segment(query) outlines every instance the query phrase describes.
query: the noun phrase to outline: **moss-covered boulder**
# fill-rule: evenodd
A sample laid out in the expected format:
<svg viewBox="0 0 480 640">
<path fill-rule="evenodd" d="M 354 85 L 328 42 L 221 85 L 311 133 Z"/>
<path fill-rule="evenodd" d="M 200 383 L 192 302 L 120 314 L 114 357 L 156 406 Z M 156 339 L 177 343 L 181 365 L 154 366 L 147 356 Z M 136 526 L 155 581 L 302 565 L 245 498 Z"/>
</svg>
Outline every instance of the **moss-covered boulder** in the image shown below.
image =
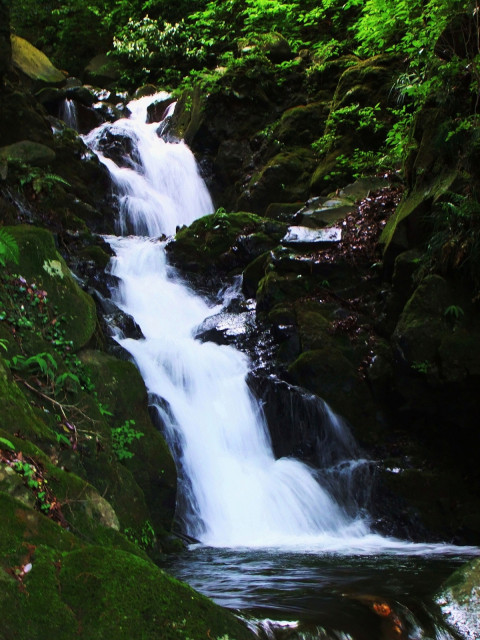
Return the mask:
<svg viewBox="0 0 480 640">
<path fill-rule="evenodd" d="M 186 637 L 197 638 L 209 636 L 216 639 L 228 635 L 231 639 L 243 640 L 253 636 L 233 616 L 187 586 L 170 577 L 134 549 L 123 550 L 110 546 L 88 546 L 70 532 L 6 494 L 0 492 L 2 519 L 0 530 L 1 580 L 0 614 L 2 618 L 2 633 L 7 637 L 14 637 L 20 640 L 40 640 L 53 634 L 62 640 L 87 639 L 105 640 L 113 635 L 117 639 L 158 639 L 182 640 Z"/>
<path fill-rule="evenodd" d="M 286 38 L 277 32 L 269 32 L 271 33 L 259 34 L 250 38 L 242 39 L 238 41 L 238 48 L 240 55 L 251 55 L 255 52 L 265 55 L 272 63 L 280 63 L 290 59 L 293 55 L 289 44 Z"/>
<path fill-rule="evenodd" d="M 44 111 L 36 102 L 31 95 L 17 89 L 13 90 L 8 88 L 3 92 L 2 99 L 2 117 L 0 120 L 0 138 L 2 146 L 25 140 L 37 142 L 52 148 L 53 140 L 53 133 Z"/>
<path fill-rule="evenodd" d="M 393 336 L 393 340 L 400 354 L 409 364 L 419 366 L 422 362 L 431 364 L 435 362 L 437 350 L 445 333 L 451 332 L 445 317 L 445 312 L 449 305 L 453 303 L 453 295 L 446 280 L 436 275 L 431 275 L 424 279 L 407 303 L 400 317 Z"/>
<path fill-rule="evenodd" d="M 175 241 L 166 247 L 173 262 L 189 273 L 213 276 L 223 273 L 238 273 L 250 262 L 278 244 L 286 229 L 286 225 L 246 212 L 228 213 L 219 209 L 216 213 L 201 218 L 188 227 L 182 229 L 176 234 Z"/>
<path fill-rule="evenodd" d="M 24 77 L 28 78 L 33 87 L 39 87 L 46 84 L 51 85 L 57 85 L 65 82 L 65 75 L 61 71 L 54 67 L 48 58 L 40 51 L 26 40 L 16 35 L 12 34 L 11 38 L 12 52 L 12 61 L 14 66 Z"/>
<path fill-rule="evenodd" d="M 447 623 L 459 633 L 464 638 L 472 639 L 480 637 L 480 560 L 476 559 L 457 570 L 445 583 L 435 598 Z"/>
<path fill-rule="evenodd" d="M 296 106 L 286 110 L 282 115 L 277 125 L 272 132 L 272 136 L 281 143 L 291 146 L 309 145 L 317 139 L 324 128 L 330 111 L 330 106 L 328 102 L 314 102 Z"/>
<path fill-rule="evenodd" d="M 325 341 L 323 345 L 313 343 L 318 348 L 302 352 L 298 358 L 292 363 L 288 369 L 289 380 L 295 384 L 301 386 L 318 395 L 328 403 L 334 411 L 345 417 L 353 425 L 355 434 L 364 442 L 372 443 L 377 441 L 382 431 L 382 426 L 378 420 L 368 387 L 353 364 L 334 343 Z"/>
<path fill-rule="evenodd" d="M 101 53 L 93 57 L 86 66 L 83 73 L 83 80 L 96 86 L 107 87 L 115 83 L 120 77 L 120 71 L 114 61 L 105 54 Z"/>
<path fill-rule="evenodd" d="M 58 311 L 65 319 L 66 338 L 72 341 L 74 350 L 88 344 L 95 331 L 97 320 L 95 304 L 92 298 L 85 292 L 80 289 L 63 259 L 56 250 L 53 237 L 48 231 L 39 228 L 23 225 L 7 228 L 18 244 L 20 253 L 20 259 L 18 269 L 27 280 L 35 281 L 38 287 L 45 289 L 53 305 L 58 306 Z"/>
<path fill-rule="evenodd" d="M 157 532 L 170 529 L 174 514 L 176 491 L 176 471 L 172 457 L 163 438 L 151 422 L 147 409 L 147 392 L 143 381 L 137 369 L 131 362 L 120 360 L 99 351 L 88 351 L 81 354 L 82 361 L 88 369 L 92 380 L 97 390 L 98 397 L 104 406 L 111 408 L 113 422 L 117 428 L 134 419 L 135 430 L 143 434 L 140 438 L 134 440 L 129 448 L 133 455 L 123 461 L 126 467 L 142 490 L 151 522 Z M 119 493 L 115 502 L 124 500 L 126 511 L 132 495 Z M 101 468 L 96 468 L 97 479 L 102 474 Z"/>
<path fill-rule="evenodd" d="M 23 163 L 35 166 L 42 166 L 47 165 L 55 160 L 55 152 L 50 147 L 33 141 L 23 140 L 0 148 L 0 163 Z"/>
<path fill-rule="evenodd" d="M 306 200 L 309 194 L 309 186 L 311 175 L 315 166 L 315 158 L 310 150 L 302 148 L 279 153 L 270 160 L 258 172 L 253 175 L 246 189 L 239 199 L 239 207 L 245 207 L 258 213 L 263 214 L 270 203 L 279 201 L 290 202 L 296 202 L 300 200 Z"/>
</svg>

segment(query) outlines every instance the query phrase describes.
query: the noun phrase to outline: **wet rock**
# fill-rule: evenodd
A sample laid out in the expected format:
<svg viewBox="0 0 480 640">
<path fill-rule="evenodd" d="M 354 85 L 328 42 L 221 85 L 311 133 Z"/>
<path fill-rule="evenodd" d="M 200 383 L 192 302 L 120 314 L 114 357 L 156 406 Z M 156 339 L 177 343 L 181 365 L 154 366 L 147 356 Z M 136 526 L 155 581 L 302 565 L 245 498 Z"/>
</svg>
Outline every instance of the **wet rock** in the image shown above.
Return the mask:
<svg viewBox="0 0 480 640">
<path fill-rule="evenodd" d="M 322 229 L 313 229 L 306 227 L 297 226 L 289 228 L 284 238 L 282 238 L 282 244 L 287 245 L 321 245 L 323 246 L 337 243 L 341 241 L 342 237 L 342 229 L 339 227 L 329 227 Z"/>
<path fill-rule="evenodd" d="M 474 640 L 480 636 L 480 560 L 476 559 L 456 571 L 446 582 L 435 598 L 447 623 L 453 628 L 464 638 Z"/>
<path fill-rule="evenodd" d="M 147 108 L 147 123 L 158 122 L 162 122 L 166 116 L 169 108 L 176 100 L 172 97 L 168 97 L 162 100 L 158 100 L 151 104 Z"/>
<path fill-rule="evenodd" d="M 220 211 L 195 221 L 191 226 L 178 231 L 174 242 L 168 245 L 167 249 L 174 263 L 181 266 L 183 270 L 196 274 L 213 275 L 223 273 L 233 273 L 241 271 L 247 264 L 269 249 L 277 245 L 286 229 L 283 224 L 263 218 L 252 213 L 244 212 L 227 213 Z"/>
<path fill-rule="evenodd" d="M 148 84 L 141 87 L 137 88 L 133 95 L 133 99 L 138 99 L 143 97 L 150 96 L 156 94 L 158 90 L 155 85 L 149 84 Z"/>
</svg>

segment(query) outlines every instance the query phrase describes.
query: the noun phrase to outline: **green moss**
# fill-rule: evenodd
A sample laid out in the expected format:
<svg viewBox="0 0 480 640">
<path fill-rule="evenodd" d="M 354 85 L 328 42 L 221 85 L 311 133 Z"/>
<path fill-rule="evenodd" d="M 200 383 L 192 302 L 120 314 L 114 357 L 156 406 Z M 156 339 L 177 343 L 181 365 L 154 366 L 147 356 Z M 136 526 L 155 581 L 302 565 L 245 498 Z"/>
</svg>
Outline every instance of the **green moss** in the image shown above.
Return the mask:
<svg viewBox="0 0 480 640">
<path fill-rule="evenodd" d="M 444 316 L 444 312 L 448 305 L 453 303 L 451 291 L 446 280 L 436 275 L 426 277 L 417 288 L 405 306 L 393 335 L 394 342 L 404 358 L 411 364 L 427 363 L 431 364 L 436 361 L 437 351 L 443 338 L 451 332 Z"/>
<path fill-rule="evenodd" d="M 37 546 L 31 559 L 32 568 L 28 575 L 20 583 L 13 579 L 2 586 L 2 597 L 0 601 L 0 613 L 2 620 L 2 637 L 23 640 L 38 640 L 51 637 L 61 640 L 68 640 L 74 637 L 77 627 L 75 616 L 68 606 L 62 600 L 58 580 L 58 568 L 61 556 L 60 552 L 41 546 Z"/>
<path fill-rule="evenodd" d="M 127 471 L 142 490 L 148 510 L 143 519 L 149 518 L 156 529 L 170 529 L 175 507 L 176 479 L 176 472 L 173 460 L 164 439 L 151 422 L 147 408 L 147 392 L 143 381 L 137 369 L 132 363 L 120 360 L 98 351 L 88 351 L 81 354 L 82 361 L 87 366 L 101 403 L 112 411 L 112 424 L 118 427 L 131 419 L 135 419 L 135 429 L 143 433 L 143 437 L 132 443 L 131 450 L 134 456 L 124 462 Z M 119 487 L 112 496 L 115 505 L 119 506 L 122 514 L 133 510 L 132 501 L 140 502 L 140 498 L 133 489 L 126 491 L 122 484 L 131 485 L 125 473 L 120 481 L 115 483 L 107 482 L 110 486 L 109 492 L 115 486 Z M 90 467 L 90 472 L 96 479 L 94 484 L 101 483 L 104 473 L 101 466 L 97 466 L 95 470 Z M 128 526 L 141 526 L 141 513 L 135 521 Z M 98 484 L 98 488 L 101 492 L 104 487 Z M 125 516 L 120 516 L 121 520 L 125 523 Z M 105 433 L 106 438 L 110 438 L 110 433 Z"/>
<path fill-rule="evenodd" d="M 18 272 L 29 281 L 35 282 L 38 287 L 46 290 L 50 303 L 58 308 L 58 312 L 65 320 L 66 339 L 72 340 L 74 349 L 78 349 L 88 343 L 94 333 L 97 321 L 95 305 L 93 299 L 78 286 L 66 264 L 55 248 L 53 237 L 48 231 L 39 228 L 23 225 L 7 228 L 18 244 L 20 253 Z"/>
<path fill-rule="evenodd" d="M 307 199 L 309 192 L 309 182 L 315 166 L 315 159 L 312 151 L 300 147 L 292 150 L 285 151 L 276 155 L 252 177 L 248 185 L 245 198 L 248 198 L 249 208 L 263 213 L 269 204 L 279 200 L 279 193 L 284 202 L 295 202 Z"/>
<path fill-rule="evenodd" d="M 250 638 L 251 634 L 237 622 L 231 614 L 223 611 L 206 598 L 198 594 L 188 587 L 171 578 L 149 562 L 120 551 L 113 551 L 106 555 L 103 548 L 91 547 L 83 550 L 70 553 L 64 557 L 59 576 L 62 598 L 74 613 L 78 621 L 79 639 L 102 640 L 111 636 L 118 640 L 153 640 L 157 638 L 163 640 L 185 640 L 189 638 L 218 638 L 227 634 L 233 639 Z"/>
<path fill-rule="evenodd" d="M 258 312 L 269 312 L 278 304 L 292 303 L 299 298 L 312 293 L 314 288 L 315 282 L 313 278 L 305 277 L 300 274 L 286 273 L 288 274 L 280 274 L 275 271 L 270 271 L 259 283 L 258 289 L 256 295 Z"/>
<path fill-rule="evenodd" d="M 188 587 L 168 576 L 139 553 L 128 541 L 124 540 L 124 547 L 135 552 L 114 548 L 115 539 L 105 546 L 85 546 L 70 532 L 0 491 L 0 508 L 2 515 L 0 522 L 0 583 L 1 587 L 0 610 L 3 637 L 21 640 L 42 640 L 53 635 L 62 640 L 104 640 L 110 637 L 120 640 L 144 639 L 179 640 L 208 637 L 217 638 L 227 634 L 233 639 L 241 640 L 253 637 L 234 617 Z M 31 565 L 30 570 L 22 573 L 26 565 Z"/>
<path fill-rule="evenodd" d="M 27 399 L 18 385 L 14 382 L 10 372 L 2 358 L 0 356 L 0 427 L 10 434 L 18 433 L 27 438 L 44 444 L 53 442 L 55 438 L 54 434 L 45 423 L 38 419 Z"/>
<path fill-rule="evenodd" d="M 375 442 L 380 434 L 380 426 L 368 387 L 360 377 L 356 368 L 335 345 L 327 343 L 317 349 L 303 352 L 288 369 L 289 377 L 293 383 L 302 386 L 326 400 L 333 410 L 349 420 L 353 427 L 357 436 L 364 441 Z"/>
<path fill-rule="evenodd" d="M 304 105 L 300 105 L 286 110 L 281 117 L 278 126 L 274 128 L 271 137 L 285 144 L 295 146 L 302 144 L 308 145 L 314 142 L 319 136 L 319 132 L 323 131 L 327 120 L 330 109 L 329 103 L 323 101 L 321 102 L 314 102 Z"/>
<path fill-rule="evenodd" d="M 54 67 L 48 58 L 40 51 L 26 40 L 16 35 L 11 35 L 12 53 L 12 59 L 14 66 L 31 79 L 36 82 L 52 84 L 58 84 L 65 81 L 65 77 L 63 73 Z"/>
<path fill-rule="evenodd" d="M 175 263 L 180 265 L 183 269 L 197 273 L 212 273 L 220 271 L 238 271 L 267 250 L 276 246 L 286 230 L 286 226 L 281 223 L 266 219 L 252 213 L 244 212 L 228 213 L 220 210 L 216 213 L 201 218 L 188 227 L 180 230 L 176 235 L 175 242 L 169 245 L 169 251 Z"/>
</svg>

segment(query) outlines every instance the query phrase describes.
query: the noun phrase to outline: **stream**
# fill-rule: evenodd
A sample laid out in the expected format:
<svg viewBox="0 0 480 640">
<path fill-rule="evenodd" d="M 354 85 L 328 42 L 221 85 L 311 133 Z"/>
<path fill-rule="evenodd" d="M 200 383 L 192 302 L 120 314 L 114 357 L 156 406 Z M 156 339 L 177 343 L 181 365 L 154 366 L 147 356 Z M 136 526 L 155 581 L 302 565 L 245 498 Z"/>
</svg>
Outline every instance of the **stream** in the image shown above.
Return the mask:
<svg viewBox="0 0 480 640">
<path fill-rule="evenodd" d="M 175 458 L 179 479 L 176 527 L 199 543 L 165 560 L 165 569 L 219 603 L 241 614 L 261 637 L 330 638 L 334 640 L 442 639 L 455 638 L 436 618 L 430 600 L 436 588 L 456 568 L 479 550 L 445 545 L 415 544 L 380 536 L 371 531 L 367 512 L 356 506 L 352 493 L 335 491 L 325 480 L 330 469 L 316 470 L 292 457 L 275 458 L 261 403 L 255 399 L 246 381 L 251 365 L 246 355 L 232 347 L 195 339 L 195 330 L 208 318 L 219 312 L 227 302 L 213 305 L 193 292 L 166 259 L 165 246 L 177 228 L 213 211 L 213 205 L 189 148 L 181 141 L 168 143 L 159 136 L 159 123 L 146 124 L 147 105 L 166 96 L 161 94 L 130 102 L 131 117 L 102 125 L 84 137 L 86 142 L 110 171 L 118 199 L 118 236 L 106 237 L 115 254 L 108 269 L 118 284 L 111 291 L 113 302 L 133 318 L 142 331 L 142 339 L 126 338 L 118 329 L 113 338 L 131 354 L 145 381 L 152 405 L 164 426 L 164 433 Z M 351 438 L 345 425 L 332 414 L 331 449 L 343 447 L 341 461 L 346 469 L 357 468 L 354 449 L 343 445 Z M 120 160 L 107 151 L 111 139 L 129 142 Z M 165 119 L 171 116 L 173 106 L 166 111 Z"/>
</svg>

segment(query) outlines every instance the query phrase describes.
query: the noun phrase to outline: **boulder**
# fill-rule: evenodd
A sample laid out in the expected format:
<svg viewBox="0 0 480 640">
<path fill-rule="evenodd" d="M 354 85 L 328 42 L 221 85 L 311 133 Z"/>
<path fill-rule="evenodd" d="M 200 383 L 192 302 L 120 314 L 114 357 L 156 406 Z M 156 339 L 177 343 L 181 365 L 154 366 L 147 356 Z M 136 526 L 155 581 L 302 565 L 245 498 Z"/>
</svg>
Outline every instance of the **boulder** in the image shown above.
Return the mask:
<svg viewBox="0 0 480 640">
<path fill-rule="evenodd" d="M 60 85 L 65 83 L 65 74 L 56 68 L 44 54 L 26 40 L 16 35 L 12 34 L 11 38 L 12 54 L 12 61 L 14 66 L 27 81 L 27 85 L 35 88 L 39 88 L 46 85 Z"/>
<path fill-rule="evenodd" d="M 47 291 L 49 299 L 58 307 L 58 313 L 65 318 L 65 337 L 73 342 L 73 349 L 78 349 L 88 343 L 94 334 L 97 322 L 96 310 L 94 301 L 87 293 L 81 290 L 63 259 L 56 250 L 52 234 L 44 229 L 23 225 L 9 227 L 8 231 L 18 243 L 20 254 L 18 270 L 28 282 L 35 281 L 38 287 Z"/>
<path fill-rule="evenodd" d="M 447 623 L 463 638 L 470 640 L 474 640 L 480 636 L 480 559 L 476 559 L 457 570 L 444 584 L 435 599 L 440 608 Z"/>
<path fill-rule="evenodd" d="M 254 53 L 265 55 L 272 63 L 280 63 L 292 58 L 292 52 L 289 44 L 286 38 L 277 32 L 269 32 L 271 33 L 259 34 L 251 38 L 238 40 L 238 48 L 240 55 L 251 55 Z"/>
<path fill-rule="evenodd" d="M 40 143 L 27 140 L 23 140 L 0 148 L 0 163 L 18 162 L 35 166 L 44 166 L 49 164 L 55 160 L 56 155 L 54 151 L 49 147 Z"/>
<path fill-rule="evenodd" d="M 99 54 L 90 60 L 83 73 L 83 79 L 85 83 L 90 83 L 97 86 L 106 87 L 116 82 L 120 77 L 120 73 L 117 66 L 114 61 L 105 54 Z"/>
<path fill-rule="evenodd" d="M 296 202 L 300 200 L 306 200 L 309 194 L 309 181 L 315 165 L 315 159 L 312 152 L 307 149 L 297 148 L 276 155 L 264 166 L 252 176 L 245 190 L 239 199 L 238 204 L 240 208 L 245 207 L 262 215 L 271 202 Z"/>
</svg>

